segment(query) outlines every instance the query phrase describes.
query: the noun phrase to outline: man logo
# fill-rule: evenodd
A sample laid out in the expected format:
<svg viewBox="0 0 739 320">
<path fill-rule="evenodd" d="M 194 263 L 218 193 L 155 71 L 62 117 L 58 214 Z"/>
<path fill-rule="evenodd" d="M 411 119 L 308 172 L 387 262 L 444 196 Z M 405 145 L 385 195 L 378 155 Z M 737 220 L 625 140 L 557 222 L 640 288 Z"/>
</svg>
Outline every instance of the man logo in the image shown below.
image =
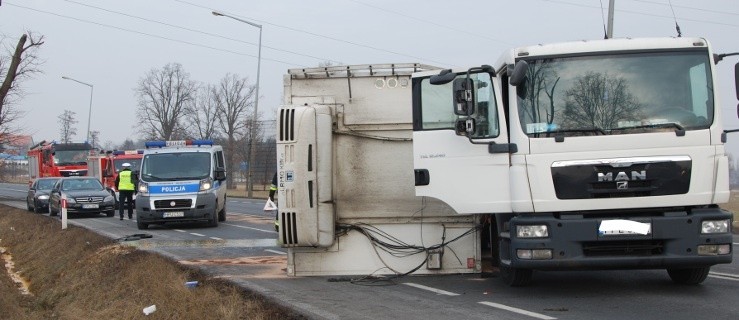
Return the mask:
<svg viewBox="0 0 739 320">
<path fill-rule="evenodd" d="M 624 190 L 628 189 L 628 181 L 620 181 L 616 183 L 618 191 L 619 190 Z"/>
<path fill-rule="evenodd" d="M 640 171 L 631 171 L 631 177 L 625 172 L 617 172 L 614 179 L 614 172 L 609 172 L 605 173 L 597 172 L 598 182 L 615 181 L 621 181 L 646 180 L 646 170 Z"/>
</svg>

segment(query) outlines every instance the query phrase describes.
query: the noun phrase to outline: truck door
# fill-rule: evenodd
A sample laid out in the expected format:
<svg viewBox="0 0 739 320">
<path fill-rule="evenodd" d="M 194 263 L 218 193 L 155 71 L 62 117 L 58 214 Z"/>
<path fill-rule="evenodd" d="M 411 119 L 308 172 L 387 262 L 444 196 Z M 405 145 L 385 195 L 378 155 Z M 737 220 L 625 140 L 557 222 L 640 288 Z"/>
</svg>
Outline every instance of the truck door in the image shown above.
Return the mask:
<svg viewBox="0 0 739 320">
<path fill-rule="evenodd" d="M 494 77 L 490 69 L 483 72 L 459 73 L 451 81 L 452 74 L 447 74 L 447 80 L 430 79 L 436 74 L 424 73 L 413 77 L 413 143 L 416 195 L 437 198 L 449 205 L 460 214 L 511 212 L 509 179 L 510 153 L 515 151 L 515 146 L 510 144 L 500 97 L 498 78 Z"/>
</svg>

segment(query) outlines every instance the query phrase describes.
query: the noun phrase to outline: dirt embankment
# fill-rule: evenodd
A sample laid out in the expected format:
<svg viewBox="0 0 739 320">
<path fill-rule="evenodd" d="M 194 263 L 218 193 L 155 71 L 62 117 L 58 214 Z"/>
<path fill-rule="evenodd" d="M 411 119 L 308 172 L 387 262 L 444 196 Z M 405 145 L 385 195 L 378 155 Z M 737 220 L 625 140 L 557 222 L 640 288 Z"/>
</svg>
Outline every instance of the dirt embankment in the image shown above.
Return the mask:
<svg viewBox="0 0 739 320">
<path fill-rule="evenodd" d="M 212 279 L 205 275 L 154 253 L 134 249 L 82 228 L 72 226 L 62 231 L 59 220 L 0 205 L 0 251 L 4 251 L 0 267 L 0 319 L 229 319 L 293 319 L 301 317 L 259 298 L 228 282 Z M 150 305 L 156 305 L 156 311 L 146 317 L 142 310 Z M 189 281 L 198 281 L 198 287 L 190 288 L 184 284 Z"/>
</svg>

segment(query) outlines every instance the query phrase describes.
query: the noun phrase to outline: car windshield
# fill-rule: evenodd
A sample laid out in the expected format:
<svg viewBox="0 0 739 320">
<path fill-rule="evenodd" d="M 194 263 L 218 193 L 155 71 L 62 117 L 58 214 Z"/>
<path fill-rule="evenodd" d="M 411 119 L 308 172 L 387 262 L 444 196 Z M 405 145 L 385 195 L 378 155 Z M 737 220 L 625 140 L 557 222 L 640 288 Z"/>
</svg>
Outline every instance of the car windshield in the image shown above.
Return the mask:
<svg viewBox="0 0 739 320">
<path fill-rule="evenodd" d="M 55 164 L 60 166 L 65 165 L 87 165 L 87 158 L 89 151 L 85 150 L 55 150 L 53 158 Z"/>
<path fill-rule="evenodd" d="M 140 179 L 144 181 L 183 180 L 198 180 L 206 178 L 210 176 L 211 168 L 211 155 L 207 152 L 184 152 L 180 153 L 170 153 L 148 154 L 143 158 L 141 170 Z"/>
<path fill-rule="evenodd" d="M 102 190 L 103 188 L 102 184 L 96 179 L 69 179 L 62 182 L 62 190 L 65 191 L 88 190 Z"/>
<path fill-rule="evenodd" d="M 37 181 L 36 185 L 36 189 L 39 190 L 51 190 L 56 182 L 59 180 L 57 179 L 42 179 Z"/>
<path fill-rule="evenodd" d="M 674 130 L 682 128 L 689 130 L 707 129 L 712 123 L 714 111 L 713 88 L 709 56 L 706 49 L 679 51 L 666 51 L 559 57 L 526 60 L 529 64 L 525 83 L 517 88 L 519 120 L 525 133 L 531 137 L 546 137 L 554 135 L 573 136 L 584 135 L 623 134 Z"/>
</svg>

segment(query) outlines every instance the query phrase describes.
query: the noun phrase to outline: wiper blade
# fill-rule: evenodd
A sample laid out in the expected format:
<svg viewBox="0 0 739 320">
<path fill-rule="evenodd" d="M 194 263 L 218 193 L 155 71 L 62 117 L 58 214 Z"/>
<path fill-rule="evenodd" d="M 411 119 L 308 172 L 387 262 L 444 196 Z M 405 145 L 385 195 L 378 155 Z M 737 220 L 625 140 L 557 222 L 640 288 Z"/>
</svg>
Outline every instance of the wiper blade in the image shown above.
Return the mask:
<svg viewBox="0 0 739 320">
<path fill-rule="evenodd" d="M 603 129 L 595 127 L 593 128 L 589 128 L 567 129 L 560 129 L 549 131 L 542 132 L 547 134 L 556 133 L 554 134 L 561 133 L 599 133 L 603 135 L 606 135 L 606 133 Z"/>
<path fill-rule="evenodd" d="M 677 136 L 685 136 L 685 130 L 683 126 L 678 123 L 674 122 L 660 122 L 662 123 L 657 123 L 641 125 L 624 127 L 613 129 L 614 130 L 618 130 L 641 129 L 664 128 L 674 128 Z"/>
</svg>

